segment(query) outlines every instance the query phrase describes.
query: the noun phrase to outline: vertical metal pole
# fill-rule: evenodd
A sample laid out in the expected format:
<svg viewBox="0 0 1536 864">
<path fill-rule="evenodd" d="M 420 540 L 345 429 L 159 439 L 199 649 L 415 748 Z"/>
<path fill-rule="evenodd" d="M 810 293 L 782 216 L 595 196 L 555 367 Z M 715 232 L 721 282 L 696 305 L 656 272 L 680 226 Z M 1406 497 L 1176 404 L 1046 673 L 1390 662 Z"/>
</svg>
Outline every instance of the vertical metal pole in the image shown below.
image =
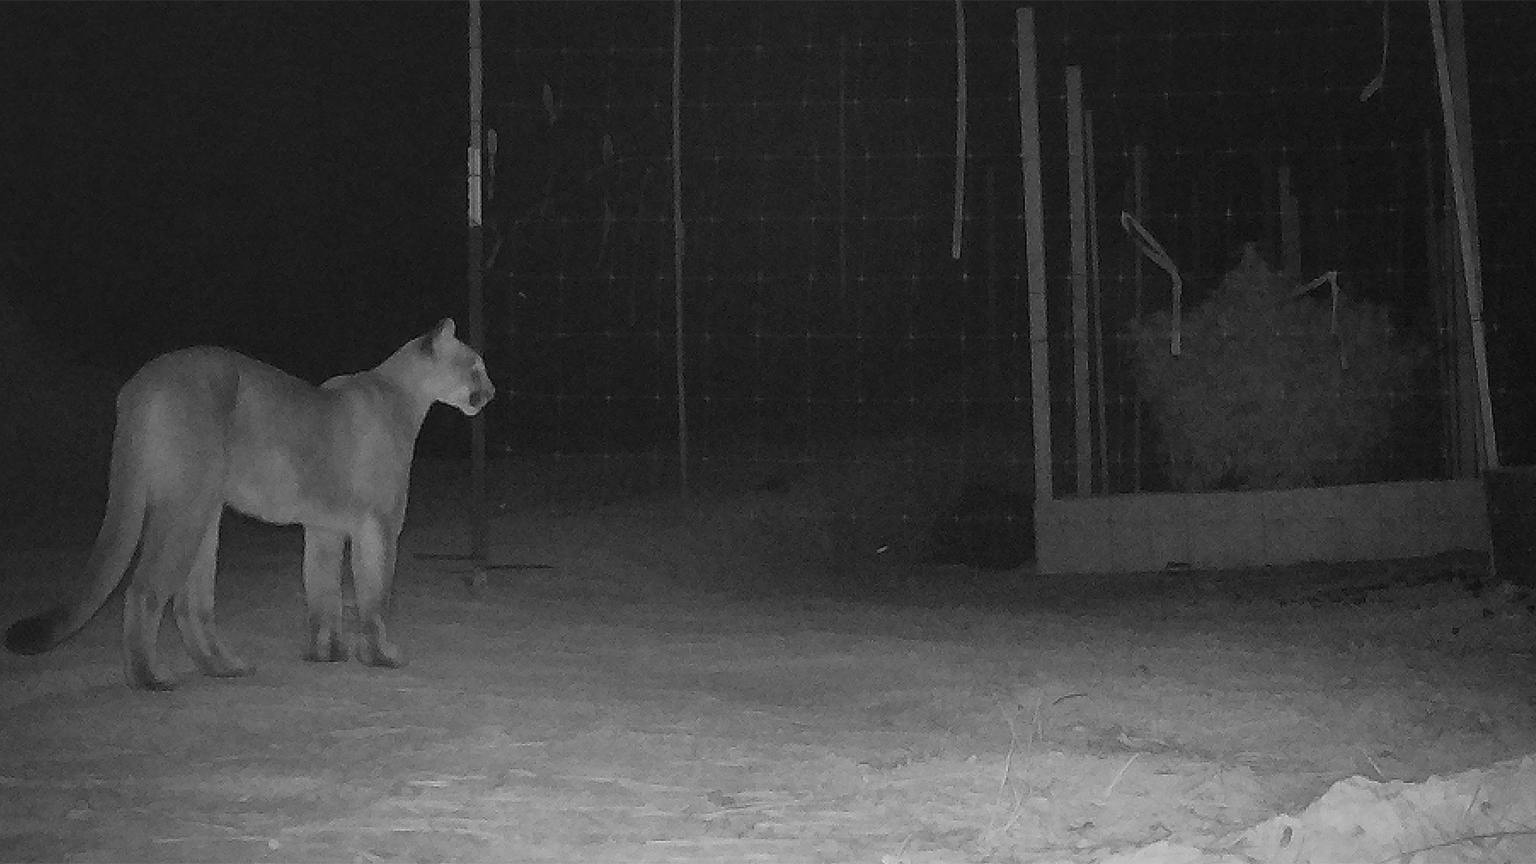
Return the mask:
<svg viewBox="0 0 1536 864">
<path fill-rule="evenodd" d="M 674 0 L 672 107 L 672 152 L 673 174 L 675 310 L 675 346 L 676 388 L 678 408 L 678 440 L 680 489 L 686 493 L 688 485 L 688 430 L 686 400 L 683 302 L 684 296 L 683 266 L 684 248 L 684 225 L 682 217 L 681 154 L 681 74 L 682 31 L 681 26 L 682 0 Z"/>
<path fill-rule="evenodd" d="M 483 202 L 482 59 L 482 40 L 480 0 L 469 0 L 468 40 L 469 44 L 469 134 L 467 166 L 468 178 L 468 244 L 467 261 L 468 305 L 468 341 L 477 351 L 484 352 L 483 297 Z M 470 419 L 472 471 L 470 553 L 473 571 L 466 584 L 472 595 L 478 595 L 486 581 L 486 451 L 485 412 L 480 412 Z"/>
</svg>

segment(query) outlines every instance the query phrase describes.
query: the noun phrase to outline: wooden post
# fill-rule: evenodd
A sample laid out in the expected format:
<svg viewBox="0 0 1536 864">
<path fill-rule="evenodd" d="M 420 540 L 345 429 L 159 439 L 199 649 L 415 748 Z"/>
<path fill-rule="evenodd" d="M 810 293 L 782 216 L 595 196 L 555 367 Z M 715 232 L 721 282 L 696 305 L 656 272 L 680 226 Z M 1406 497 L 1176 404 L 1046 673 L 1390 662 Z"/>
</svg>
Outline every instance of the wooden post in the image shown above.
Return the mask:
<svg viewBox="0 0 1536 864">
<path fill-rule="evenodd" d="M 1023 201 L 1031 354 L 1031 397 L 1036 501 L 1043 503 L 1053 499 L 1050 417 L 1047 312 L 1047 285 L 1045 265 L 1040 123 L 1033 8 L 1016 9 Z M 1036 506 L 1037 526 L 1041 508 Z"/>
<path fill-rule="evenodd" d="M 1442 254 L 1443 233 L 1438 218 L 1440 207 L 1436 191 L 1436 154 L 1430 130 L 1425 128 L 1422 142 L 1425 198 L 1424 205 L 1424 246 L 1426 253 L 1426 273 L 1435 322 L 1435 352 L 1438 376 L 1446 392 L 1441 404 L 1442 451 L 1447 477 L 1451 479 L 1462 479 L 1457 429 L 1457 421 L 1461 400 L 1454 370 L 1454 345 L 1448 336 L 1453 332 L 1449 291 Z"/>
<path fill-rule="evenodd" d="M 1075 434 L 1076 494 L 1084 495 L 1093 492 L 1092 479 L 1093 444 L 1091 425 L 1091 395 L 1089 391 L 1089 338 L 1087 270 L 1085 161 L 1081 77 L 1081 66 L 1067 66 L 1066 73 L 1067 143 L 1069 178 L 1069 213 L 1072 301 L 1074 430 Z"/>
<path fill-rule="evenodd" d="M 1395 298 L 1402 298 L 1405 293 L 1405 277 L 1409 204 L 1408 195 L 1407 174 L 1410 168 L 1406 157 L 1393 153 L 1394 189 L 1392 203 L 1393 218 L 1391 243 L 1390 292 Z"/>
<path fill-rule="evenodd" d="M 674 0 L 672 103 L 672 152 L 673 174 L 675 350 L 679 469 L 680 490 L 686 494 L 688 487 L 688 427 L 687 418 L 683 303 L 684 297 L 683 265 L 685 236 L 682 216 L 681 153 L 681 113 L 682 31 L 681 26 L 682 0 Z"/>
<path fill-rule="evenodd" d="M 1454 198 L 1458 246 L 1463 282 L 1463 295 L 1468 318 L 1479 402 L 1481 465 L 1484 469 L 1498 469 L 1499 461 L 1493 419 L 1486 356 L 1474 168 L 1461 4 L 1461 0 L 1446 0 L 1447 15 L 1442 23 L 1439 0 L 1430 0 L 1429 5 L 1450 172 L 1450 184 Z"/>
<path fill-rule="evenodd" d="M 1096 422 L 1093 426 L 1096 490 L 1100 492 L 1109 491 L 1108 479 L 1107 439 L 1109 422 L 1106 407 L 1104 351 L 1105 329 L 1103 311 L 1103 288 L 1100 268 L 1095 150 L 1094 145 L 1094 115 L 1092 110 L 1084 110 L 1084 119 L 1088 252 L 1088 274 L 1091 324 L 1090 331 L 1093 347 L 1093 363 Z"/>
<path fill-rule="evenodd" d="M 1445 277 L 1446 303 L 1451 314 L 1450 345 L 1454 356 L 1456 405 L 1455 412 L 1461 477 L 1477 477 L 1480 463 L 1478 433 L 1481 425 L 1478 421 L 1476 397 L 1478 389 L 1475 371 L 1476 362 L 1472 346 L 1472 327 L 1467 306 L 1461 300 L 1466 281 L 1466 272 L 1462 258 L 1457 252 L 1458 228 L 1452 215 L 1455 211 L 1454 194 L 1448 182 L 1443 191 L 1442 210 L 1448 217 L 1440 223 L 1438 240 Z"/>
<path fill-rule="evenodd" d="M 846 118 L 846 35 L 839 40 L 839 68 L 838 149 L 838 263 L 838 285 L 839 315 L 843 312 L 848 299 L 847 175 Z"/>
<path fill-rule="evenodd" d="M 952 231 L 951 256 L 954 261 L 960 260 L 964 210 L 964 183 L 966 158 L 967 110 L 966 46 L 963 2 L 956 0 L 955 7 L 957 42 L 957 86 L 956 101 L 957 105 L 954 198 L 954 211 Z"/>
<path fill-rule="evenodd" d="M 987 263 L 985 336 L 988 341 L 987 352 L 992 351 L 999 331 L 999 324 L 997 320 L 998 245 L 997 240 L 997 211 L 995 195 L 995 183 L 996 165 L 989 165 L 986 172 Z"/>
<path fill-rule="evenodd" d="M 468 343 L 483 354 L 485 346 L 483 318 L 483 193 L 482 60 L 481 8 L 479 0 L 470 0 L 468 14 L 469 81 L 468 204 L 468 244 L 466 273 L 468 286 Z M 466 584 L 472 596 L 478 596 L 486 581 L 487 544 L 485 412 L 478 412 L 471 420 L 471 517 L 470 550 L 472 570 Z"/>
<path fill-rule="evenodd" d="M 1208 174 L 1202 172 L 1197 173 L 1191 188 L 1191 198 L 1188 212 L 1191 236 L 1191 261 L 1188 272 L 1192 274 L 1204 274 L 1205 234 L 1205 215 L 1203 211 L 1203 180 Z M 1171 308 L 1175 316 L 1175 323 L 1178 324 L 1178 298 L 1173 298 Z M 1214 258 L 1219 262 L 1226 250 L 1219 250 Z M 1218 198 L 1214 211 L 1219 212 L 1222 201 Z M 1230 223 L 1227 223 L 1227 229 L 1218 236 L 1230 234 Z M 1212 186 L 1222 189 L 1219 180 Z"/>
<path fill-rule="evenodd" d="M 1262 231 L 1260 247 L 1261 254 L 1269 264 L 1283 271 L 1284 250 L 1279 223 L 1279 200 L 1284 190 L 1277 189 L 1282 182 L 1276 171 L 1272 170 L 1271 155 L 1266 152 L 1259 155 L 1260 169 L 1258 181 L 1261 189 L 1261 213 Z M 1279 171 L 1284 171 L 1284 164 L 1282 160 Z M 1231 236 L 1230 227 L 1227 236 Z"/>
<path fill-rule="evenodd" d="M 1148 152 L 1146 145 L 1136 144 L 1133 148 L 1132 206 L 1131 211 L 1140 224 L 1145 224 L 1147 217 L 1147 190 L 1145 166 Z M 1133 432 L 1132 447 L 1133 481 L 1132 491 L 1143 492 L 1142 464 L 1143 401 L 1138 393 L 1133 400 Z M 1133 250 L 1133 316 L 1139 319 L 1143 312 L 1145 281 L 1144 256 Z"/>
</svg>

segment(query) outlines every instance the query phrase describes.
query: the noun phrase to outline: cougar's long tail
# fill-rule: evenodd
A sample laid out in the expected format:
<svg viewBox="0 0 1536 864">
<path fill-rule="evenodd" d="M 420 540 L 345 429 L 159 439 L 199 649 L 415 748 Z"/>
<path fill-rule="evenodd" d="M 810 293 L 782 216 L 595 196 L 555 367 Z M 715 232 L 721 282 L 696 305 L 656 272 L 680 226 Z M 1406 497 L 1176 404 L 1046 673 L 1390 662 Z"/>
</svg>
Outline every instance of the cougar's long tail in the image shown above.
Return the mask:
<svg viewBox="0 0 1536 864">
<path fill-rule="evenodd" d="M 14 653 L 30 655 L 46 652 L 72 636 L 88 623 L 123 578 L 137 548 L 144 524 L 148 499 L 147 483 L 133 481 L 137 470 L 131 435 L 126 427 L 132 421 L 120 411 L 111 460 L 108 499 L 104 518 L 85 571 L 90 579 L 82 597 L 45 612 L 16 622 L 5 632 L 5 647 Z"/>
</svg>

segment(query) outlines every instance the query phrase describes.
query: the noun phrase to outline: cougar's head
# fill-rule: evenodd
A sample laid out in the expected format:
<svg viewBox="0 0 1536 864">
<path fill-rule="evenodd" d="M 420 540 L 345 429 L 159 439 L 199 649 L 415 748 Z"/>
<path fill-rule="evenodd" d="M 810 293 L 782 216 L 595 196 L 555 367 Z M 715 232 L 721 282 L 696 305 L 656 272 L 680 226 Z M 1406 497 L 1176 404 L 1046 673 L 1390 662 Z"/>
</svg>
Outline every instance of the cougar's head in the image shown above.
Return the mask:
<svg viewBox="0 0 1536 864">
<path fill-rule="evenodd" d="M 424 339 L 428 355 L 435 369 L 434 380 L 434 395 L 436 400 L 457 408 L 467 416 L 474 416 L 495 396 L 495 389 L 487 374 L 483 360 L 473 348 L 456 338 L 454 320 L 445 317 Z"/>
</svg>

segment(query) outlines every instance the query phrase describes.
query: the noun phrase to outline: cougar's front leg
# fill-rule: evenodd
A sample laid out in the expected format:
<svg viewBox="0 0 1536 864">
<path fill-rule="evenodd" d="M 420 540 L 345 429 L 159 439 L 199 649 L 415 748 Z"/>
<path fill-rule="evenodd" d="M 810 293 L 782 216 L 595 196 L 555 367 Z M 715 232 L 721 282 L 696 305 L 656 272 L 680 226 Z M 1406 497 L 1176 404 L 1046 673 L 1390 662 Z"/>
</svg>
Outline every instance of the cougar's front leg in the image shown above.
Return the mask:
<svg viewBox="0 0 1536 864">
<path fill-rule="evenodd" d="M 351 560 L 359 623 L 363 631 L 357 636 L 356 658 L 365 664 L 393 668 L 404 665 L 405 661 L 402 651 L 388 639 L 385 618 L 391 604 L 391 590 L 394 573 L 399 524 L 391 525 L 378 518 L 368 518 L 352 536 Z"/>
<path fill-rule="evenodd" d="M 340 532 L 305 525 L 305 544 L 303 575 L 307 607 L 305 660 L 316 662 L 334 662 L 347 660 L 347 648 L 343 636 L 341 572 L 345 535 Z"/>
</svg>

